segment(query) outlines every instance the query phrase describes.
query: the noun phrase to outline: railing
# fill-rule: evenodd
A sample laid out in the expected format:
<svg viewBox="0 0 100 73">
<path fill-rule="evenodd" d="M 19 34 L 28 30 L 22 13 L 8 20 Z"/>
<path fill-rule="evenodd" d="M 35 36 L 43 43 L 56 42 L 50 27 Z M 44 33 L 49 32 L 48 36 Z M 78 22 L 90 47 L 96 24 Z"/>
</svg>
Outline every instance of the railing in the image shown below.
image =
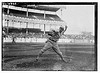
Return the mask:
<svg viewBox="0 0 100 73">
<path fill-rule="evenodd" d="M 31 42 L 43 43 L 48 39 L 44 38 L 39 38 L 34 37 L 30 38 L 15 38 L 15 39 L 16 44 L 18 42 L 22 42 L 33 43 Z M 94 40 L 89 40 L 89 41 L 85 39 L 83 40 L 84 39 L 79 40 L 75 40 L 75 41 L 72 39 L 59 39 L 58 43 L 94 43 Z M 12 42 L 12 38 L 10 37 L 8 38 L 3 38 L 3 42 Z"/>
</svg>

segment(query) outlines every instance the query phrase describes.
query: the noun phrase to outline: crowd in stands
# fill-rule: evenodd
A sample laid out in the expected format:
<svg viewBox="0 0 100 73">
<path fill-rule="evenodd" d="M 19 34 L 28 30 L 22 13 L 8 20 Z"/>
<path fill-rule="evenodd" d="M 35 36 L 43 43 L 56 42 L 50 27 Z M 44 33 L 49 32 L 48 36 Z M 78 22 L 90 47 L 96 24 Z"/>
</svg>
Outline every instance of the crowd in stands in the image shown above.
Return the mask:
<svg viewBox="0 0 100 73">
<path fill-rule="evenodd" d="M 46 38 L 46 37 L 48 33 L 45 34 L 45 35 L 42 33 L 33 33 L 29 32 L 31 33 L 9 33 L 8 36 L 9 37 L 24 38 Z M 75 34 L 71 35 L 73 34 L 69 35 L 64 35 L 60 38 L 63 39 L 67 39 L 65 38 L 70 39 L 94 39 L 94 36 L 93 35 L 89 36 L 77 35 L 73 35 Z"/>
<path fill-rule="evenodd" d="M 21 42 L 45 42 L 47 38 L 46 39 L 47 35 L 46 33 L 45 35 L 42 33 L 26 33 L 28 34 L 24 33 L 11 33 L 9 34 L 5 37 L 3 37 L 6 42 L 9 41 L 7 42 L 11 42 L 15 40 L 16 40 L 17 43 L 18 41 Z M 65 42 L 74 43 L 78 43 L 76 42 L 80 43 L 84 42 L 83 43 L 85 42 L 86 43 L 93 43 L 94 41 L 94 37 L 93 35 L 91 39 L 91 37 L 86 37 L 88 36 L 84 37 L 81 35 L 64 35 L 59 39 L 58 43 L 60 41 L 61 42 Z"/>
<path fill-rule="evenodd" d="M 10 33 L 5 37 L 4 38 L 10 37 L 11 38 L 15 37 L 18 38 L 45 38 L 45 36 L 43 34 L 39 33 L 27 33 L 29 34 L 23 33 Z"/>
</svg>

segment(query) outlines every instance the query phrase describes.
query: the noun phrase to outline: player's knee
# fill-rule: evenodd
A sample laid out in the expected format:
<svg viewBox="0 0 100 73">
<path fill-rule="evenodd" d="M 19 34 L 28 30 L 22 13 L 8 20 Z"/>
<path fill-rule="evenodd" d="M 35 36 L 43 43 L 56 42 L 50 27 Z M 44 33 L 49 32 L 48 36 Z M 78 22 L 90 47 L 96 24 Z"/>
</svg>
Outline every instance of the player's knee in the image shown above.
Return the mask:
<svg viewBox="0 0 100 73">
<path fill-rule="evenodd" d="M 62 55 L 62 52 L 60 52 L 58 53 Z"/>
<path fill-rule="evenodd" d="M 57 54 L 61 56 L 63 54 L 61 52 L 57 52 Z"/>
<path fill-rule="evenodd" d="M 44 53 L 40 52 L 39 55 L 40 56 Z"/>
<path fill-rule="evenodd" d="M 45 51 L 41 50 L 40 54 L 43 54 L 44 52 Z"/>
</svg>

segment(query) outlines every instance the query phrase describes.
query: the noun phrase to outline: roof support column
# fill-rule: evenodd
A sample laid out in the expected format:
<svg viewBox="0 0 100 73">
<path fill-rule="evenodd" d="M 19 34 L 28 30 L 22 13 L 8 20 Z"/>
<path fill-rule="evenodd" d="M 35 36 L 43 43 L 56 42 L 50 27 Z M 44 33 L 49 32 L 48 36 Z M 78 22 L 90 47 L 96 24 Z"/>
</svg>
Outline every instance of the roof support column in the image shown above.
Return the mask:
<svg viewBox="0 0 100 73">
<path fill-rule="evenodd" d="M 8 5 L 7 14 L 7 18 L 9 19 L 9 3 Z M 8 27 L 9 21 L 8 19 L 7 22 L 7 35 L 9 32 L 9 28 Z"/>
<path fill-rule="evenodd" d="M 28 22 L 26 22 L 26 35 L 28 32 Z M 27 7 L 26 17 L 28 18 L 28 9 Z"/>
<path fill-rule="evenodd" d="M 45 12 L 44 10 L 44 21 L 46 16 Z M 44 25 L 44 36 L 45 34 L 45 23 Z"/>
</svg>

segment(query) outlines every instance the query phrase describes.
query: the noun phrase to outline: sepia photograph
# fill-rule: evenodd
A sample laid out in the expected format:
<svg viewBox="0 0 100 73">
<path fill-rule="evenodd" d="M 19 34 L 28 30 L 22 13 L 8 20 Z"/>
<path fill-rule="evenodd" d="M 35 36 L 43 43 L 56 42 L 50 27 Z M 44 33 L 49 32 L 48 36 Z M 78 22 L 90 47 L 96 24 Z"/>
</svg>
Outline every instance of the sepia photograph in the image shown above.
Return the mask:
<svg viewBox="0 0 100 73">
<path fill-rule="evenodd" d="M 1 66 L 2 71 L 97 71 L 97 32 L 98 24 L 97 20 L 98 16 L 98 2 L 2 2 L 1 9 L 1 26 L 2 32 L 1 30 L 2 36 L 1 34 L 2 40 L 1 42 L 2 48 L 1 47 L 2 52 L 2 56 L 1 60 L 2 64 L 2 68 Z"/>
</svg>

